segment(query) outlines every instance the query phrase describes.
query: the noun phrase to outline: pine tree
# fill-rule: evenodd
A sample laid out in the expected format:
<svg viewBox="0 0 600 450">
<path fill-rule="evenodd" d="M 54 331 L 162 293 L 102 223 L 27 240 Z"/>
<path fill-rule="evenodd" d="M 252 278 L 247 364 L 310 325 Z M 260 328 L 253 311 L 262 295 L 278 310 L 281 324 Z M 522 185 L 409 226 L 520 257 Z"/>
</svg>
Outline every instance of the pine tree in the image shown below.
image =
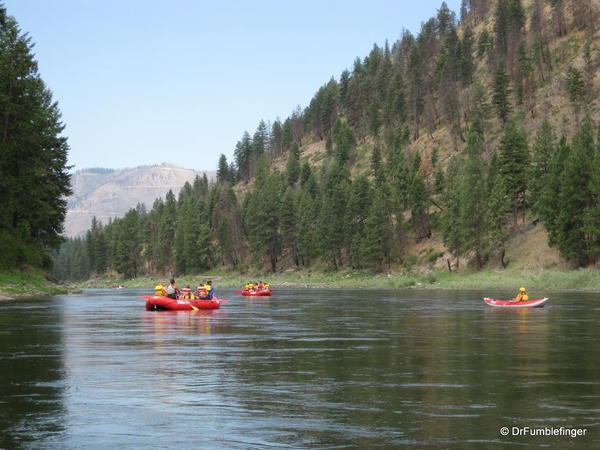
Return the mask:
<svg viewBox="0 0 600 450">
<path fill-rule="evenodd" d="M 368 215 L 365 221 L 365 236 L 361 239 L 362 245 L 361 255 L 368 265 L 377 269 L 381 269 L 386 260 L 389 266 L 389 260 L 391 248 L 391 239 L 392 235 L 390 221 L 387 212 L 386 200 L 380 191 L 374 191 L 373 200 L 368 212 Z"/>
<path fill-rule="evenodd" d="M 322 204 L 317 224 L 317 231 L 319 238 L 319 251 L 321 256 L 336 270 L 342 265 L 342 249 L 345 243 L 344 226 L 343 221 L 339 219 L 343 217 L 346 209 L 349 187 L 349 174 L 344 164 L 341 160 L 336 160 L 326 174 L 325 182 L 322 191 Z"/>
<path fill-rule="evenodd" d="M 585 97 L 585 84 L 581 72 L 576 68 L 570 65 L 567 70 L 565 85 L 565 88 L 568 94 L 575 113 L 577 124 L 579 121 L 579 113 Z"/>
<path fill-rule="evenodd" d="M 70 193 L 67 159 L 68 146 L 66 137 L 61 135 L 64 127 L 60 120 L 60 112 L 49 91 L 40 77 L 33 52 L 33 45 L 30 38 L 21 32 L 14 18 L 8 15 L 4 6 L 0 3 L 0 109 L 2 116 L 0 127 L 0 190 L 4 204 L 0 216 L 0 251 L 2 255 L 0 266 L 13 268 L 25 264 L 40 266 L 49 266 L 51 261 L 47 252 L 48 248 L 57 248 L 62 241 L 61 234 L 66 211 L 66 198 Z"/>
<path fill-rule="evenodd" d="M 549 245 L 556 246 L 559 239 L 559 229 L 558 218 L 560 211 L 560 197 L 562 186 L 563 173 L 567 157 L 571 152 L 571 148 L 568 144 L 566 138 L 563 136 L 550 158 L 547 182 L 543 186 L 539 199 L 536 203 L 536 210 L 538 210 L 547 230 L 549 233 Z"/>
<path fill-rule="evenodd" d="M 488 202 L 488 190 L 485 182 L 487 171 L 482 156 L 484 152 L 484 144 L 480 134 L 475 129 L 471 129 L 467 141 L 467 158 L 464 165 L 464 171 L 461 178 L 460 207 L 460 223 L 462 227 L 464 252 L 472 252 L 475 258 L 476 270 L 481 269 L 485 252 L 489 246 L 487 241 L 489 225 L 487 221 L 488 217 L 485 213 Z"/>
<path fill-rule="evenodd" d="M 228 182 L 231 180 L 231 176 L 229 172 L 229 167 L 226 156 L 223 154 L 221 154 L 219 159 L 217 171 L 217 182 L 222 183 Z"/>
<path fill-rule="evenodd" d="M 291 187 L 297 182 L 300 174 L 300 150 L 299 146 L 295 143 L 293 143 L 288 153 L 288 157 L 286 169 L 286 174 L 287 182 Z"/>
<path fill-rule="evenodd" d="M 507 263 L 504 260 L 505 250 L 505 246 L 509 236 L 507 227 L 511 210 L 504 178 L 498 174 L 494 173 L 490 171 L 489 178 L 489 195 L 487 201 L 487 208 L 484 210 L 486 215 L 485 219 L 487 228 L 485 239 L 487 245 L 490 250 L 500 253 L 500 261 L 505 268 Z"/>
<path fill-rule="evenodd" d="M 585 266 L 589 261 L 589 254 L 592 249 L 586 230 L 589 210 L 593 203 L 592 193 L 590 189 L 592 178 L 591 168 L 593 163 L 595 147 L 592 124 L 590 119 L 586 118 L 580 130 L 574 138 L 572 150 L 567 156 L 564 163 L 564 168 L 560 181 L 561 185 L 558 202 L 557 228 L 556 243 L 562 255 L 580 266 Z"/>
<path fill-rule="evenodd" d="M 304 184 L 301 189 L 298 203 L 297 220 L 298 225 L 297 236 L 298 259 L 301 265 L 309 265 L 316 254 L 317 240 L 317 231 L 316 222 L 319 216 L 320 209 L 317 195 L 313 196 L 308 184 Z"/>
<path fill-rule="evenodd" d="M 495 74 L 494 85 L 494 92 L 492 102 L 494 104 L 498 118 L 502 120 L 503 124 L 507 122 L 511 109 L 509 97 L 510 93 L 509 84 L 509 79 L 506 73 L 504 65 L 500 63 Z"/>
<path fill-rule="evenodd" d="M 499 172 L 503 177 L 511 203 L 515 224 L 519 212 L 525 210 L 526 202 L 527 178 L 530 160 L 526 134 L 524 130 L 517 125 L 514 121 L 510 121 L 504 127 L 500 143 L 499 156 Z"/>
<path fill-rule="evenodd" d="M 449 163 L 446 176 L 447 182 L 447 188 L 443 195 L 444 209 L 442 213 L 442 230 L 444 243 L 449 252 L 457 259 L 457 269 L 459 258 L 464 254 L 465 248 L 465 228 L 462 222 L 462 214 L 461 201 L 463 193 L 463 185 L 461 177 L 461 168 L 464 164 L 460 156 L 455 156 Z"/>
<path fill-rule="evenodd" d="M 540 212 L 543 191 L 550 181 L 550 162 L 555 152 L 556 140 L 552 127 L 548 121 L 544 120 L 537 132 L 534 144 L 532 150 L 531 164 L 528 176 L 529 180 L 530 203 L 533 211 Z"/>
<path fill-rule="evenodd" d="M 288 187 L 282 197 L 279 224 L 280 222 L 282 247 L 289 250 L 291 256 L 296 266 L 300 266 L 300 261 L 298 255 L 298 246 L 297 242 L 298 238 L 297 209 L 296 193 L 293 188 Z"/>
<path fill-rule="evenodd" d="M 371 188 L 369 180 L 365 175 L 361 175 L 354 180 L 351 186 L 344 221 L 346 228 L 344 232 L 347 239 L 346 245 L 349 249 L 350 253 L 350 262 L 353 268 L 361 268 L 364 264 L 364 257 L 363 253 L 364 249 L 363 242 L 366 232 L 366 222 L 371 202 Z"/>
</svg>

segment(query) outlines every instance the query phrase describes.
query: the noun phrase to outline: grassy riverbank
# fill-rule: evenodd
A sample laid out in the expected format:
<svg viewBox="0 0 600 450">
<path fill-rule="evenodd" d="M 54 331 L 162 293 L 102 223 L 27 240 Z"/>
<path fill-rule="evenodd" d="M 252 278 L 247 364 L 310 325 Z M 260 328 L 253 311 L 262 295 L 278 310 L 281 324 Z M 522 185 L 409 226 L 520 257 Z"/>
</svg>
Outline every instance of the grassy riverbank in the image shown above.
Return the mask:
<svg viewBox="0 0 600 450">
<path fill-rule="evenodd" d="M 29 271 L 0 271 L 0 300 L 11 299 L 22 297 L 53 295 L 69 293 L 73 291 L 73 287 L 65 285 L 60 285 L 48 278 L 48 274 L 42 271 L 33 270 Z"/>
<path fill-rule="evenodd" d="M 270 283 L 273 288 L 282 287 L 324 287 L 409 288 L 474 289 L 515 289 L 524 285 L 530 290 L 534 289 L 559 290 L 600 290 L 600 269 L 581 269 L 579 270 L 541 270 L 537 271 L 509 270 L 486 270 L 478 272 L 450 272 L 435 270 L 423 274 L 411 272 L 374 274 L 360 271 L 345 271 L 329 272 L 302 270 L 289 271 L 276 274 L 241 273 L 225 271 L 215 271 L 195 276 L 186 276 L 176 277 L 179 287 L 188 284 L 192 286 L 211 278 L 217 287 L 240 287 L 250 280 L 255 281 L 259 279 Z M 128 280 L 107 277 L 99 279 L 90 280 L 78 284 L 79 287 L 110 287 L 116 284 L 121 284 L 127 287 L 152 288 L 160 278 L 142 277 Z"/>
</svg>

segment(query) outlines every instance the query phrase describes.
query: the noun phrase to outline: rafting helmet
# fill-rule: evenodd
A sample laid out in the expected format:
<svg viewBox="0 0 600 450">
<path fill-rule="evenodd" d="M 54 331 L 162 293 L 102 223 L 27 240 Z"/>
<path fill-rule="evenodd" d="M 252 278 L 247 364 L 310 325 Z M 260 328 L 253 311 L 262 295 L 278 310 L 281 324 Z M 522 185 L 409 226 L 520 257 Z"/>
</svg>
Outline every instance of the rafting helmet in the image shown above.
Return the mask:
<svg viewBox="0 0 600 450">
<path fill-rule="evenodd" d="M 525 292 L 526 291 L 525 287 L 522 287 L 518 290 L 521 292 Z"/>
</svg>

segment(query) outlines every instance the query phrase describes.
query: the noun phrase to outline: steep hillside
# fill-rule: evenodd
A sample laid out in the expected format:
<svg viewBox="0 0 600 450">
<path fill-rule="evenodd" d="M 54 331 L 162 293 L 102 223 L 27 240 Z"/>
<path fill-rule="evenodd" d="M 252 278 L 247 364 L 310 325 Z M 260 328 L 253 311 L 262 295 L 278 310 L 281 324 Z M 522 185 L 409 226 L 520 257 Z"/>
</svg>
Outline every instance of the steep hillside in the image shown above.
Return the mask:
<svg viewBox="0 0 600 450">
<path fill-rule="evenodd" d="M 424 22 L 417 36 L 405 31 L 397 42 L 374 46 L 370 53 L 318 89 L 306 109 L 297 108 L 288 118 L 268 123 L 261 119 L 255 133 L 243 132 L 230 164 L 223 154 L 219 160 L 216 185 L 198 184 L 181 195 L 156 204 L 147 214 L 132 210 L 130 217 L 94 231 L 90 242 L 72 242 L 64 261 L 89 261 L 89 272 L 75 273 L 71 268 L 85 265 L 72 263 L 63 273 L 79 278 L 112 270 L 130 277 L 147 273 L 194 273 L 220 267 L 280 271 L 295 267 L 316 270 L 427 271 L 436 266 L 454 271 L 487 267 L 527 270 L 592 266 L 600 260 L 600 244 L 599 31 L 600 0 L 504 0 L 500 1 L 468 0 L 457 16 L 443 2 L 435 16 Z"/>
<path fill-rule="evenodd" d="M 85 233 L 89 228 L 94 216 L 103 223 L 108 223 L 109 219 L 123 216 L 129 209 L 141 203 L 150 209 L 155 199 L 165 196 L 168 191 L 172 190 L 176 195 L 182 186 L 187 182 L 192 183 L 196 176 L 201 176 L 205 173 L 210 180 L 214 178 L 214 172 L 202 172 L 178 167 L 166 163 L 159 166 L 147 166 L 130 169 L 117 170 L 103 169 L 89 169 L 77 171 L 72 177 L 72 183 L 73 195 L 68 198 L 68 208 L 65 223 L 65 235 L 72 237 Z"/>
</svg>

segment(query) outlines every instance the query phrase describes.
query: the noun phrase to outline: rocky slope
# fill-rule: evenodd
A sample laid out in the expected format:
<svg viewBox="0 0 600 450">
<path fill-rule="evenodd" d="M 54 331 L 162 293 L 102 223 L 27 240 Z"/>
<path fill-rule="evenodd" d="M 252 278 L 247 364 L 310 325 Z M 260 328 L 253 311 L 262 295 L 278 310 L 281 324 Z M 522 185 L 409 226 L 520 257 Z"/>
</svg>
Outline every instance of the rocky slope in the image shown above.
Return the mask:
<svg viewBox="0 0 600 450">
<path fill-rule="evenodd" d="M 75 172 L 72 177 L 72 184 L 73 194 L 68 200 L 68 209 L 65 224 L 65 235 L 71 237 L 79 236 L 86 232 L 89 227 L 94 216 L 103 223 L 107 223 L 110 218 L 121 217 L 131 208 L 141 203 L 150 208 L 155 199 L 165 196 L 168 191 L 172 190 L 176 195 L 181 187 L 187 182 L 192 183 L 195 177 L 205 173 L 210 180 L 215 177 L 215 172 L 201 172 L 164 163 L 158 166 L 144 166 L 131 169 L 114 170 L 108 169 L 86 169 Z"/>
</svg>

